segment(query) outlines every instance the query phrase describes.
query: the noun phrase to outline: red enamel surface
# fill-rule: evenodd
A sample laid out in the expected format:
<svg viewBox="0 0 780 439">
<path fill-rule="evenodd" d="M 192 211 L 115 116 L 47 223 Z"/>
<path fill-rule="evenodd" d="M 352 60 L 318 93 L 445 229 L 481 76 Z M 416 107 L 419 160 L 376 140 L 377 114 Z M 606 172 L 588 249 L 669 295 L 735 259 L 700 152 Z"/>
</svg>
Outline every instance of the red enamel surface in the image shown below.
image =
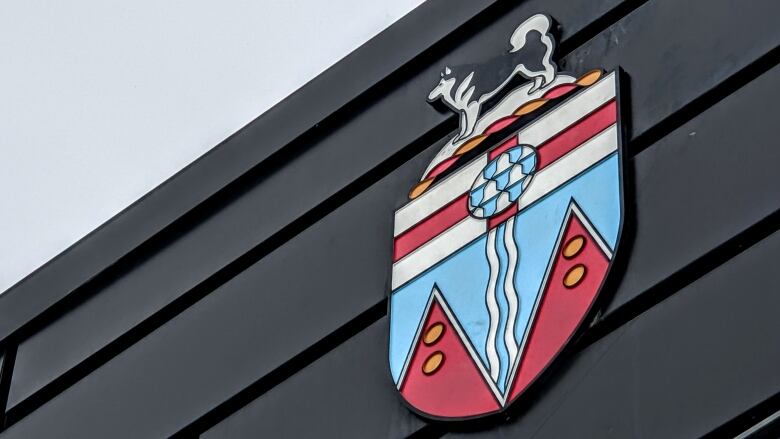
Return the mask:
<svg viewBox="0 0 780 439">
<path fill-rule="evenodd" d="M 569 127 L 542 145 L 537 149 L 538 155 L 537 170 L 542 169 L 615 123 L 617 114 L 616 101 L 611 101 Z M 394 261 L 398 260 L 464 218 L 468 215 L 464 195 L 395 240 Z M 517 137 L 513 136 L 488 154 L 489 160 L 493 160 L 502 153 L 519 144 Z M 504 212 L 497 216 L 488 219 L 488 228 L 494 228 L 517 212 L 517 206 L 513 205 Z M 430 175 L 443 171 L 442 166 L 451 166 L 457 158 L 453 157 L 436 167 Z M 455 206 L 458 202 L 461 206 Z"/>
<path fill-rule="evenodd" d="M 430 326 L 438 322 L 444 323 L 445 329 L 442 336 L 429 347 L 422 343 L 422 335 L 418 341 L 400 391 L 408 403 L 420 411 L 437 417 L 452 418 L 474 416 L 497 411 L 500 407 L 457 333 L 452 323 L 447 317 L 438 301 L 434 300 L 423 327 L 423 335 Z M 425 361 L 429 356 L 438 351 L 444 353 L 444 361 L 438 370 L 429 375 L 423 373 L 422 368 Z"/>
<path fill-rule="evenodd" d="M 492 160 L 499 156 L 499 155 L 513 147 L 518 145 L 517 135 L 513 135 L 513 136 L 505 141 L 500 145 L 488 153 L 488 159 Z"/>
<path fill-rule="evenodd" d="M 519 118 L 516 116 L 511 115 L 502 118 L 492 123 L 484 132 L 484 134 L 491 134 L 500 130 L 506 127 Z"/>
<path fill-rule="evenodd" d="M 469 194 L 464 194 L 396 238 L 394 244 L 394 253 L 393 262 L 397 261 L 468 216 L 467 198 Z"/>
<path fill-rule="evenodd" d="M 519 368 L 519 373 L 513 385 L 510 400 L 515 399 L 544 369 L 554 358 L 578 327 L 595 299 L 609 266 L 609 260 L 576 216 L 572 214 L 560 246 L 556 251 L 557 257 L 543 294 Z M 568 270 L 578 264 L 584 264 L 587 271 L 581 282 L 573 288 L 568 288 L 563 285 L 563 279 Z M 562 249 L 569 239 L 581 234 L 586 240 L 582 251 L 571 259 L 565 259 L 562 255 Z"/>
<path fill-rule="evenodd" d="M 432 169 L 430 173 L 425 178 L 433 178 L 439 175 L 451 167 L 458 160 L 459 156 L 453 156 L 440 163 Z"/>
<path fill-rule="evenodd" d="M 538 152 L 539 156 L 537 164 L 537 169 L 541 169 L 548 165 L 594 136 L 615 123 L 616 119 L 616 105 L 615 101 L 611 101 L 592 113 L 566 129 L 539 147 Z"/>
<path fill-rule="evenodd" d="M 519 212 L 517 203 L 513 203 L 503 212 L 499 214 L 492 217 L 488 218 L 488 229 L 492 229 L 496 227 L 511 217 L 515 215 Z"/>
<path fill-rule="evenodd" d="M 567 94 L 573 90 L 578 88 L 579 86 L 575 84 L 563 84 L 558 86 L 557 86 L 547 92 L 543 96 L 543 98 L 548 99 L 554 99 L 563 96 Z"/>
</svg>

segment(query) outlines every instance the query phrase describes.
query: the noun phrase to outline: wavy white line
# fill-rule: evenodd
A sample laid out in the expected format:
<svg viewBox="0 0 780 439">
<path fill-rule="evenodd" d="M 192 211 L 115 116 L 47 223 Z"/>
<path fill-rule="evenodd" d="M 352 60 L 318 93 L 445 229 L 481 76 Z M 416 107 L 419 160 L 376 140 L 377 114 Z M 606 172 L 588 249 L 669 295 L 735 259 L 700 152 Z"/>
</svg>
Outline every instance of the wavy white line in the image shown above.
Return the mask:
<svg viewBox="0 0 780 439">
<path fill-rule="evenodd" d="M 504 242 L 508 255 L 508 263 L 507 272 L 505 277 L 504 290 L 508 305 L 508 315 L 506 327 L 504 333 L 504 341 L 508 351 L 509 357 L 509 365 L 513 363 L 518 351 L 517 341 L 515 335 L 515 326 L 518 310 L 518 300 L 515 288 L 514 277 L 518 261 L 518 251 L 517 244 L 514 238 L 514 226 L 515 218 L 512 217 L 506 221 L 505 226 Z"/>
<path fill-rule="evenodd" d="M 490 270 L 489 281 L 486 291 L 486 302 L 489 314 L 489 327 L 488 336 L 486 344 L 486 350 L 489 366 L 490 375 L 493 381 L 497 382 L 500 370 L 500 363 L 496 348 L 496 341 L 499 319 L 499 309 L 495 295 L 497 280 L 499 269 L 499 261 L 496 249 L 496 229 L 493 229 L 488 232 L 487 238 L 486 251 Z"/>
</svg>

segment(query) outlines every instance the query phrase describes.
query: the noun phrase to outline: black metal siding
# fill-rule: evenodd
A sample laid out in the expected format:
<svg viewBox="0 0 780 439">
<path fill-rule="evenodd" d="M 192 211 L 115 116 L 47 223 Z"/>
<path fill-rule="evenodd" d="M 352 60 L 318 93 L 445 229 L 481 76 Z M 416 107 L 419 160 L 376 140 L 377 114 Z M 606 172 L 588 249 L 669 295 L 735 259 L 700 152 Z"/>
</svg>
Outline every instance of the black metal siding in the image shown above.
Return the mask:
<svg viewBox="0 0 780 439">
<path fill-rule="evenodd" d="M 439 436 L 467 428 L 483 435 L 559 437 L 683 437 L 740 432 L 766 413 L 780 410 L 780 334 L 776 258 L 780 245 L 780 177 L 776 170 L 780 157 L 775 129 L 780 88 L 778 3 L 770 0 L 608 1 L 453 2 L 433 0 L 422 6 L 0 298 L 0 337 L 7 353 L 0 388 L 8 392 L 6 437 L 149 437 L 206 433 L 206 437 L 330 436 L 367 437 Z M 630 79 L 629 201 L 632 205 L 623 271 L 607 294 L 612 296 L 601 315 L 508 419 L 463 425 L 429 424 L 406 409 L 396 394 L 386 366 L 386 305 L 392 245 L 392 215 L 429 160 L 455 128 L 455 117 L 424 102 L 443 65 L 476 62 L 504 49 L 506 37 L 518 22 L 537 11 L 551 14 L 561 25 L 558 66 L 578 74 L 596 67 L 625 69 Z"/>
</svg>

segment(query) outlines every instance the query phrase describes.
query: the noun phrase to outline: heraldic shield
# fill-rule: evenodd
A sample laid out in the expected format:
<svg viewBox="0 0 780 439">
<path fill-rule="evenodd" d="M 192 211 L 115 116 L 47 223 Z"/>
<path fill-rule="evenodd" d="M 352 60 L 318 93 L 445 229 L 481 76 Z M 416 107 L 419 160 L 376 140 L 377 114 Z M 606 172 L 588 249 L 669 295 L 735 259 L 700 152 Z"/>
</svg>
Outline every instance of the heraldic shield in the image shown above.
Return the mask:
<svg viewBox="0 0 780 439">
<path fill-rule="evenodd" d="M 492 81 L 472 66 L 466 71 L 446 67 L 440 81 L 428 97 L 431 101 L 439 99 L 461 115 L 460 131 L 443 147 L 410 193 L 410 201 L 394 213 L 394 249 L 390 301 L 389 359 L 391 375 L 403 399 L 417 412 L 436 419 L 461 419 L 479 417 L 503 411 L 545 370 L 580 327 L 593 306 L 611 266 L 623 223 L 622 141 L 619 108 L 619 72 L 591 71 L 578 77 L 558 73 L 551 59 L 550 17 L 536 15 L 519 26 L 510 40 L 511 49 L 504 57 L 516 67 L 510 76 L 486 85 L 476 81 Z M 483 112 L 481 106 L 495 96 L 492 107 Z"/>
</svg>

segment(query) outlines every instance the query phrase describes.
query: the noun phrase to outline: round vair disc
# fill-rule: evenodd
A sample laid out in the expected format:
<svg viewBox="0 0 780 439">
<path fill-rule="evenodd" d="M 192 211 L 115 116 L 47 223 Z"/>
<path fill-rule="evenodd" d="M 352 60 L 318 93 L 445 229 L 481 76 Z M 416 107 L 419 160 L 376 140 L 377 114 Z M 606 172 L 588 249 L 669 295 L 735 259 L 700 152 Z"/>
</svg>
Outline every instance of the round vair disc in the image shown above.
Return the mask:
<svg viewBox="0 0 780 439">
<path fill-rule="evenodd" d="M 477 177 L 470 190 L 468 201 L 468 205 L 471 215 L 477 218 L 488 218 L 502 212 L 513 203 L 517 201 L 522 193 L 528 186 L 537 163 L 537 152 L 531 145 L 518 145 L 502 153 L 486 165 Z"/>
</svg>

